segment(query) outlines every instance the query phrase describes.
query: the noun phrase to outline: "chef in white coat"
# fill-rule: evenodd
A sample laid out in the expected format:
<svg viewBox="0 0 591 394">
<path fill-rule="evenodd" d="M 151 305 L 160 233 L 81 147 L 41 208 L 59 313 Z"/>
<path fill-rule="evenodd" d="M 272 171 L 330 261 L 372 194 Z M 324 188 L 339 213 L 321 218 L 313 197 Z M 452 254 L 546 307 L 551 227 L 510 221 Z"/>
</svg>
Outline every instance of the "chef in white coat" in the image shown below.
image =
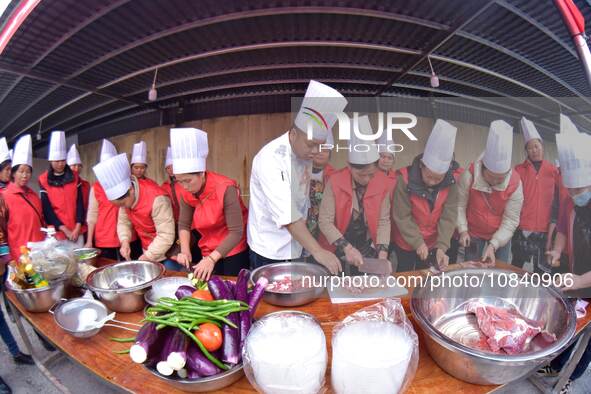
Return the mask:
<svg viewBox="0 0 591 394">
<path fill-rule="evenodd" d="M 300 258 L 304 247 L 317 262 L 326 267 L 331 273 L 335 274 L 341 271 L 341 264 L 334 254 L 322 248 L 308 230 L 306 223 L 309 201 L 309 188 L 313 157 L 327 138 L 337 120 L 336 113 L 342 112 L 347 104 L 347 100 L 333 88 L 316 81 L 310 81 L 300 109 L 290 130 L 270 142 L 259 151 L 253 160 L 250 183 L 250 198 L 247 237 L 250 248 L 250 262 L 253 269 L 270 263 Z"/>
</svg>

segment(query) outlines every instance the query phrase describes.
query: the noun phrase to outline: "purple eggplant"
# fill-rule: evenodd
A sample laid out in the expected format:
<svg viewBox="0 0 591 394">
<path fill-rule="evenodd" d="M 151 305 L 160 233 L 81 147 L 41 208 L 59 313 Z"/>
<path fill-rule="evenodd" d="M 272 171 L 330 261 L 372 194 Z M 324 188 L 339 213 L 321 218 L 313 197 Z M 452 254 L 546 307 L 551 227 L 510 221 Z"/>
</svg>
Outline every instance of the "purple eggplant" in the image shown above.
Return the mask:
<svg viewBox="0 0 591 394">
<path fill-rule="evenodd" d="M 163 345 L 167 340 L 168 336 L 172 334 L 172 328 L 166 327 L 158 331 L 159 335 L 157 341 L 152 344 L 149 349 L 145 365 L 151 368 L 156 368 L 157 364 L 162 361 L 162 349 Z"/>
<path fill-rule="evenodd" d="M 182 340 L 179 335 L 185 336 L 181 331 L 175 328 L 168 329 L 164 338 L 161 346 L 160 361 L 156 363 L 156 368 L 159 373 L 165 376 L 171 376 L 175 370 L 172 365 L 168 362 L 168 358 L 171 353 L 179 350 L 179 344 L 183 345 L 182 344 Z M 186 341 L 185 343 L 185 350 L 186 348 Z"/>
<path fill-rule="evenodd" d="M 239 273 L 236 283 L 236 300 L 245 302 L 246 304 L 248 301 L 248 283 L 250 276 L 250 271 L 246 269 L 242 269 Z M 242 349 L 245 340 L 248 333 L 250 329 L 251 323 L 251 316 L 249 310 L 245 311 L 241 311 L 239 314 L 240 342 L 239 349 Z"/>
<path fill-rule="evenodd" d="M 188 374 L 189 378 L 193 378 L 196 374 L 200 377 L 205 377 L 214 375 L 223 372 L 219 368 L 209 361 L 202 353 L 195 343 L 191 343 L 188 348 L 187 363 Z"/>
<path fill-rule="evenodd" d="M 192 380 L 194 380 L 202 378 L 202 376 L 198 373 L 197 372 L 192 370 L 187 370 L 188 374 L 187 379 Z"/>
<path fill-rule="evenodd" d="M 261 277 L 257 281 L 253 290 L 250 295 L 248 302 L 249 310 L 252 319 L 254 318 L 255 312 L 268 284 L 268 279 Z"/>
<path fill-rule="evenodd" d="M 236 285 L 233 281 L 229 280 L 226 280 L 224 281 L 229 291 L 232 298 L 232 299 L 236 299 Z"/>
<path fill-rule="evenodd" d="M 130 351 L 130 357 L 134 363 L 142 363 L 146 361 L 149 355 L 151 348 L 158 340 L 161 333 L 156 329 L 157 325 L 156 323 L 148 322 L 143 325 L 140 329 L 137 335 L 135 344 L 131 346 Z"/>
<path fill-rule="evenodd" d="M 232 298 L 229 290 L 224 280 L 217 276 L 212 276 L 208 282 L 208 288 L 214 299 L 218 300 L 225 299 L 231 300 Z"/>
<path fill-rule="evenodd" d="M 176 371 L 178 371 L 184 367 L 186 363 L 187 354 L 187 350 L 189 339 L 181 330 L 175 329 L 172 337 L 168 343 L 168 348 L 163 349 L 163 356 L 166 356 L 166 360 L 171 367 Z M 166 354 L 164 352 L 168 352 Z"/>
<path fill-rule="evenodd" d="M 177 289 L 175 293 L 175 297 L 179 300 L 180 300 L 185 297 L 191 297 L 191 296 L 196 289 L 194 287 L 186 285 L 182 285 Z"/>
</svg>

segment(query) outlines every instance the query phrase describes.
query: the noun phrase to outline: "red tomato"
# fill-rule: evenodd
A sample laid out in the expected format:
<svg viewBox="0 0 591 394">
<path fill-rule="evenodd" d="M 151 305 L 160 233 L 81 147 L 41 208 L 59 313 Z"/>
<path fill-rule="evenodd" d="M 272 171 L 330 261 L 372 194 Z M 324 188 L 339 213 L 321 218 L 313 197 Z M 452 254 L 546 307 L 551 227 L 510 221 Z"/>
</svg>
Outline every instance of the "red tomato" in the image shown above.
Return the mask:
<svg viewBox="0 0 591 394">
<path fill-rule="evenodd" d="M 214 299 L 210 292 L 207 290 L 197 290 L 192 293 L 192 298 L 208 301 L 213 301 Z"/>
<path fill-rule="evenodd" d="M 206 349 L 211 352 L 218 350 L 222 345 L 223 340 L 222 333 L 221 329 L 213 323 L 205 323 L 198 326 L 198 329 L 194 331 L 195 336 L 199 339 Z"/>
</svg>

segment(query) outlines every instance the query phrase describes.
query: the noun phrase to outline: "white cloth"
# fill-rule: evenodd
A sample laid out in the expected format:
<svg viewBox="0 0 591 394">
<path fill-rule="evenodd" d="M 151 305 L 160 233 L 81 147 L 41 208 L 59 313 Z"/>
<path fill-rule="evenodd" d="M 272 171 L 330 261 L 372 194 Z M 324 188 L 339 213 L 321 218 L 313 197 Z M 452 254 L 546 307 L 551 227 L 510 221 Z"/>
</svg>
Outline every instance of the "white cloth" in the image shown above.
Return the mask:
<svg viewBox="0 0 591 394">
<path fill-rule="evenodd" d="M 51 161 L 57 161 L 66 160 L 67 156 L 67 150 L 65 132 L 63 131 L 53 131 L 51 135 L 50 140 L 48 160 Z"/>
<path fill-rule="evenodd" d="M 171 148 L 170 146 L 168 147 L 167 148 L 165 163 L 165 168 L 172 165 L 173 164 Z"/>
<path fill-rule="evenodd" d="M 131 187 L 131 177 L 130 166 L 126 154 L 123 153 L 103 161 L 102 161 L 93 167 L 93 170 L 97 178 L 104 190 L 106 195 L 109 200 L 115 200 L 123 196 Z"/>
<path fill-rule="evenodd" d="M 427 141 L 422 159 L 423 163 L 432 171 L 439 174 L 443 174 L 447 172 L 452 161 L 455 147 L 455 141 L 457 132 L 457 128 L 445 121 L 438 118 Z"/>
<path fill-rule="evenodd" d="M 103 138 L 100 156 L 100 160 L 99 161 L 101 162 L 117 155 L 118 153 L 116 147 L 108 140 Z"/>
<path fill-rule="evenodd" d="M 313 139 L 326 141 L 328 134 L 338 119 L 336 113 L 343 111 L 347 104 L 345 97 L 336 90 L 327 85 L 321 83 L 311 79 L 309 84 L 299 111 L 296 116 L 294 122 L 295 126 L 300 130 L 307 133 L 309 127 L 311 128 Z"/>
<path fill-rule="evenodd" d="M 0 138 L 0 163 L 1 163 L 7 160 L 10 160 L 11 158 L 10 150 L 8 148 L 7 141 L 5 137 Z"/>
<path fill-rule="evenodd" d="M 491 123 L 488 136 L 485 153 L 483 158 L 483 162 L 488 170 L 494 173 L 501 174 L 505 173 L 511 169 L 513 137 L 513 128 L 507 122 L 500 120 L 496 120 Z"/>
<path fill-rule="evenodd" d="M 351 124 L 352 130 L 351 135 L 351 139 L 349 144 L 348 161 L 351 164 L 364 165 L 374 163 L 379 160 L 379 156 L 378 147 L 374 141 L 363 140 L 358 137 L 354 130 L 354 120 Z M 358 124 L 359 132 L 364 135 L 372 135 L 373 133 L 371 124 L 368 116 L 365 115 L 358 118 Z"/>
<path fill-rule="evenodd" d="M 570 188 L 578 188 L 591 186 L 591 156 L 588 149 L 591 147 L 591 135 L 581 133 L 575 134 L 565 134 L 561 133 L 556 135 L 556 141 L 562 176 L 565 187 Z"/>
<path fill-rule="evenodd" d="M 565 115 L 561 114 L 560 115 L 560 133 L 563 134 L 579 134 L 579 131 L 575 124 L 571 121 L 571 119 Z"/>
<path fill-rule="evenodd" d="M 520 121 L 521 127 L 523 133 L 525 145 L 526 144 L 531 140 L 534 139 L 538 139 L 541 141 L 542 139 L 535 126 L 533 122 L 524 117 L 522 117 Z"/>
<path fill-rule="evenodd" d="M 147 165 L 147 145 L 144 141 L 140 141 L 140 142 L 133 145 L 133 148 L 131 160 L 131 164 L 143 164 Z"/>
<path fill-rule="evenodd" d="M 12 149 L 10 149 L 9 152 L 9 156 L 12 161 L 12 159 L 14 154 L 14 150 Z"/>
<path fill-rule="evenodd" d="M 67 163 L 69 166 L 76 165 L 82 165 L 82 162 L 79 153 L 75 144 L 72 144 L 67 154 Z"/>
<path fill-rule="evenodd" d="M 291 235 L 285 226 L 306 217 L 309 205 L 309 191 L 312 162 L 298 159 L 291 149 L 287 132 L 265 145 L 257 154 L 253 160 L 250 182 L 250 198 L 247 235 L 250 248 L 258 254 L 270 259 L 281 260 L 299 258 L 302 253 L 302 247 Z"/>
<path fill-rule="evenodd" d="M 206 170 L 206 161 L 208 154 L 208 140 L 207 133 L 202 130 L 194 128 L 174 128 L 170 130 L 171 150 L 173 165 L 173 170 L 174 174 L 185 174 L 189 173 L 202 172 Z"/>
<path fill-rule="evenodd" d="M 33 167 L 32 148 L 32 139 L 30 133 L 21 137 L 17 142 L 14 148 L 14 152 L 13 156 L 12 167 L 23 164 Z"/>
</svg>

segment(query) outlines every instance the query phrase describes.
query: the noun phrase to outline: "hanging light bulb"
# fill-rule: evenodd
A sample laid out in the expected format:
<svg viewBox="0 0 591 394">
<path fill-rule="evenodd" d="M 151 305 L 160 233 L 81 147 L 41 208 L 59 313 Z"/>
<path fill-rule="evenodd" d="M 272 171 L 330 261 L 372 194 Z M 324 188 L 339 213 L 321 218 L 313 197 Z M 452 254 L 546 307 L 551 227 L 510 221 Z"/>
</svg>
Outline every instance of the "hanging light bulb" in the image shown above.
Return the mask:
<svg viewBox="0 0 591 394">
<path fill-rule="evenodd" d="M 156 86 L 157 75 L 158 69 L 156 69 L 155 72 L 153 83 L 148 93 L 148 100 L 151 101 L 156 101 L 157 97 L 157 93 Z"/>
<path fill-rule="evenodd" d="M 432 88 L 438 88 L 439 86 L 439 79 L 434 70 L 429 56 L 427 57 L 431 72 L 430 83 Z"/>
</svg>

